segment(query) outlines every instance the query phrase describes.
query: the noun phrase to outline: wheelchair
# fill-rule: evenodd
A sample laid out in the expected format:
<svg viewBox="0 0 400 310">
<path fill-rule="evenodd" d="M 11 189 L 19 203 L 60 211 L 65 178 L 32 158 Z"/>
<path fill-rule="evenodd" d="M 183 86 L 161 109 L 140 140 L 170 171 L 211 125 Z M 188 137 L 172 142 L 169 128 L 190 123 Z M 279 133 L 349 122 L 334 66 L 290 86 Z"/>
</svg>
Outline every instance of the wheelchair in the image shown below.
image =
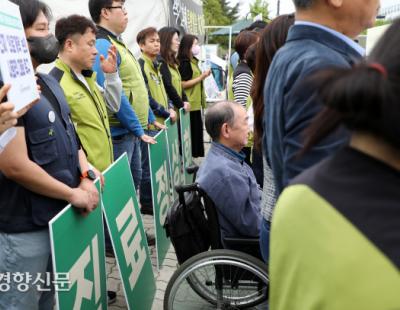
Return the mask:
<svg viewBox="0 0 400 310">
<path fill-rule="evenodd" d="M 174 273 L 167 286 L 164 297 L 164 310 L 191 309 L 267 309 L 269 280 L 267 266 L 260 258 L 259 239 L 251 238 L 224 238 L 223 242 L 229 249 L 223 248 L 221 238 L 216 207 L 212 201 L 196 182 L 189 185 L 175 186 L 181 200 L 187 193 L 195 193 L 200 196 L 203 209 L 208 222 L 211 245 L 209 250 L 198 254 L 186 260 Z M 190 169 L 195 173 L 197 169 Z"/>
</svg>

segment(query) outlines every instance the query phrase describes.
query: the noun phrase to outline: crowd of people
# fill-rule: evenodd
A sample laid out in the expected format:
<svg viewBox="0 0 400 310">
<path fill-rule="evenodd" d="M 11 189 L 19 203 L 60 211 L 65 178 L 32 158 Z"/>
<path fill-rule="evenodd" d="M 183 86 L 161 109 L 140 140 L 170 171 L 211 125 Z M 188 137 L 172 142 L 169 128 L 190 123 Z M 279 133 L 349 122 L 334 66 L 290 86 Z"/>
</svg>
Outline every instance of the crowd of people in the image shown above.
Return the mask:
<svg viewBox="0 0 400 310">
<path fill-rule="evenodd" d="M 0 98 L 3 102 L 0 106 L 0 141 L 1 145 L 0 164 L 0 274 L 20 272 L 44 275 L 52 270 L 48 224 L 49 220 L 70 203 L 84 215 L 96 208 L 99 198 L 93 181 L 99 177 L 103 186 L 105 181 L 101 174 L 113 161 L 126 151 L 130 165 L 135 187 L 139 195 L 142 214 L 153 214 L 148 149 L 147 145 L 156 143 L 153 137 L 165 127 L 164 122 L 169 117 L 173 123 L 178 121 L 178 109 L 183 108 L 192 118 L 193 156 L 204 156 L 201 108 L 205 106 L 205 97 L 202 82 L 211 73 L 200 71 L 197 57 L 200 49 L 197 37 L 188 34 L 183 36 L 181 45 L 178 30 L 165 27 L 159 30 L 149 26 L 137 34 L 137 41 L 142 55 L 138 60 L 120 38 L 128 26 L 128 13 L 122 0 L 90 0 L 88 4 L 91 19 L 77 14 L 55 20 L 55 34 L 49 33 L 51 10 L 45 3 L 38 0 L 11 0 L 19 7 L 40 92 L 40 99 L 18 112 L 13 112 L 14 104 L 7 101 L 6 96 L 10 86 L 1 84 Z M 14 282 L 11 287 L 0 294 L 0 308 L 7 309 L 12 305 L 15 309 L 54 309 L 54 290 L 39 291 L 33 286 L 26 292 L 19 291 Z M 53 62 L 54 66 L 48 75 L 36 71 L 40 65 Z M 112 256 L 111 241 L 106 233 L 106 251 Z M 154 236 L 148 236 L 148 242 L 154 242 Z M 115 298 L 115 293 L 108 291 L 110 298 Z"/>
<path fill-rule="evenodd" d="M 360 33 L 373 25 L 380 5 L 379 0 L 294 0 L 296 14 L 280 15 L 269 23 L 257 22 L 237 36 L 231 63 L 233 71 L 229 92 L 230 101 L 219 102 L 207 108 L 204 123 L 212 143 L 199 169 L 196 181 L 216 205 L 222 237 L 260 237 L 260 258 L 268 263 L 270 276 L 269 309 L 395 309 L 400 307 L 398 270 L 400 266 L 400 211 L 397 198 L 400 164 L 397 95 L 399 89 L 400 21 L 394 21 L 369 56 L 355 40 Z M 200 52 L 199 40 L 195 35 L 181 33 L 172 27 L 142 29 L 135 38 L 142 54 L 138 60 L 121 38 L 129 22 L 123 0 L 89 0 L 90 19 L 78 14 L 56 20 L 55 35 L 49 32 L 50 8 L 39 0 L 10 0 L 19 5 L 34 69 L 44 63 L 56 62 L 49 75 L 36 72 L 41 98 L 16 114 L 6 98 L 10 85 L 1 86 L 0 94 L 0 181 L 0 272 L 28 272 L 34 274 L 51 272 L 50 245 L 47 224 L 67 203 L 73 204 L 84 215 L 96 208 L 99 197 L 93 182 L 98 176 L 105 185 L 101 172 L 126 151 L 143 214 L 153 214 L 150 180 L 148 145 L 155 143 L 154 136 L 165 128 L 164 121 L 168 118 L 179 123 L 179 108 L 190 114 L 193 157 L 204 157 L 202 110 L 207 107 L 203 81 L 212 73 L 209 69 L 201 71 L 198 56 Z M 54 290 L 19 292 L 14 283 L 9 291 L 0 293 L 0 308 L 6 309 L 12 304 L 15 309 L 53 309 Z M 112 253 L 111 241 L 106 238 L 106 248 Z"/>
<path fill-rule="evenodd" d="M 234 102 L 221 102 L 207 109 L 205 120 L 206 129 L 212 140 L 211 148 L 200 168 L 197 181 L 217 206 L 222 237 L 260 237 L 261 256 L 267 264 L 270 276 L 269 309 L 396 309 L 400 307 L 400 299 L 397 292 L 400 286 L 399 274 L 400 232 L 396 224 L 400 219 L 396 189 L 398 184 L 400 158 L 396 122 L 399 113 L 396 104 L 399 77 L 397 67 L 400 49 L 395 47 L 400 22 L 396 19 L 368 56 L 356 40 L 360 33 L 373 25 L 380 6 L 380 1 L 342 1 L 294 0 L 296 14 L 281 15 L 267 25 L 243 30 L 235 40 L 236 58 L 232 57 L 233 79 L 229 92 Z"/>
</svg>

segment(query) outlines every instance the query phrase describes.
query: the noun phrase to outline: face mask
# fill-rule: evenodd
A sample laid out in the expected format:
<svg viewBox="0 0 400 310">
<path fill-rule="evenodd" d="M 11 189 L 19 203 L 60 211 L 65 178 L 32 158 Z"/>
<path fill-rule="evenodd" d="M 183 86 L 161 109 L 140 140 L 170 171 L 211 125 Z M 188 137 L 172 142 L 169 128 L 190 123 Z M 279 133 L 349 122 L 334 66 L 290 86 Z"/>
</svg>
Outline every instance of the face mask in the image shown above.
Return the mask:
<svg viewBox="0 0 400 310">
<path fill-rule="evenodd" d="M 192 53 L 195 57 L 196 56 L 200 53 L 200 46 L 198 45 L 196 45 L 192 47 Z"/>
<path fill-rule="evenodd" d="M 57 39 L 53 34 L 49 34 L 48 36 L 44 37 L 40 37 L 34 36 L 27 38 L 29 44 L 30 52 L 31 57 L 35 59 L 39 64 L 45 64 L 53 62 L 57 58 L 59 51 L 59 43 Z"/>
</svg>

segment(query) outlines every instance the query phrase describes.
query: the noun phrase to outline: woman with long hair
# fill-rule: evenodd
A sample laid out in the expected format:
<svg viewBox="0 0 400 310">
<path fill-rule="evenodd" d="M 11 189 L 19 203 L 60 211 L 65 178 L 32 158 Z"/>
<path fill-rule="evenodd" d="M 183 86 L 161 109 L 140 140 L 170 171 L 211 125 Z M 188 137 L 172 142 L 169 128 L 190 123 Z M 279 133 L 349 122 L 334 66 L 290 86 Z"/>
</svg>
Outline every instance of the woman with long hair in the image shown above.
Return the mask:
<svg viewBox="0 0 400 310">
<path fill-rule="evenodd" d="M 301 173 L 281 195 L 274 213 L 271 234 L 270 285 L 270 305 L 272 309 L 298 309 L 317 310 L 361 309 L 365 310 L 386 309 L 400 309 L 400 278 L 399 274 L 400 264 L 400 107 L 399 103 L 400 93 L 400 20 L 396 20 L 388 29 L 365 61 L 350 68 L 330 69 L 317 73 L 310 82 L 318 89 L 318 95 L 325 106 L 312 123 L 305 134 L 306 139 L 303 154 L 342 125 L 351 132 L 349 144 L 330 157 Z"/>
<path fill-rule="evenodd" d="M 263 134 L 263 126 L 264 104 L 269 104 L 264 102 L 264 85 L 270 65 L 275 54 L 280 47 L 284 45 L 290 26 L 294 24 L 294 14 L 282 15 L 274 19 L 264 30 L 261 35 L 256 52 L 256 57 L 257 65 L 255 66 L 254 79 L 251 91 L 251 96 L 253 101 L 254 117 L 254 143 L 253 154 L 262 154 L 262 148 L 261 142 Z M 275 187 L 272 172 L 264 153 L 263 160 L 263 174 L 264 178 L 263 185 L 262 208 L 263 216 L 263 222 L 261 228 L 260 242 L 261 250 L 264 260 L 267 261 L 269 254 L 269 236 L 270 224 L 272 216 L 272 212 L 275 205 Z M 259 161 L 254 160 L 255 163 Z"/>
<path fill-rule="evenodd" d="M 179 37 L 180 33 L 175 27 L 163 27 L 158 32 L 160 39 L 160 45 L 161 45 L 159 61 L 161 65 L 160 68 L 165 89 L 169 98 L 174 106 L 177 112 L 180 108 L 184 108 L 187 112 L 191 109 L 186 95 L 182 87 L 182 81 L 179 69 L 179 62 L 177 58 L 180 42 Z"/>
<path fill-rule="evenodd" d="M 206 98 L 203 84 L 203 80 L 210 75 L 211 71 L 209 68 L 204 72 L 202 72 L 199 66 L 199 60 L 197 57 L 200 52 L 200 48 L 197 37 L 193 35 L 187 34 L 182 37 L 178 52 L 179 68 L 182 79 L 182 86 L 186 93 L 191 106 L 190 112 L 191 128 L 192 150 L 192 157 L 204 157 L 203 123 L 201 109 L 206 107 Z"/>
</svg>

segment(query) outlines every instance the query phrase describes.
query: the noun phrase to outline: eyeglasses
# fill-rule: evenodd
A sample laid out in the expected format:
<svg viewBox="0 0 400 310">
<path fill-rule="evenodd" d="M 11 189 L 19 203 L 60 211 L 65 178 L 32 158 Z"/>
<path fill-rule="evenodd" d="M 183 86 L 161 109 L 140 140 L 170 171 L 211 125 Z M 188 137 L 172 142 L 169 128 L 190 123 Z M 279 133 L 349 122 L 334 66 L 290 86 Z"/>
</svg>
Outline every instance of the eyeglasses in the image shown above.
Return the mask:
<svg viewBox="0 0 400 310">
<path fill-rule="evenodd" d="M 105 8 L 108 9 L 120 9 L 125 12 L 126 12 L 126 7 L 123 5 L 119 5 L 121 6 L 110 6 Z"/>
</svg>

